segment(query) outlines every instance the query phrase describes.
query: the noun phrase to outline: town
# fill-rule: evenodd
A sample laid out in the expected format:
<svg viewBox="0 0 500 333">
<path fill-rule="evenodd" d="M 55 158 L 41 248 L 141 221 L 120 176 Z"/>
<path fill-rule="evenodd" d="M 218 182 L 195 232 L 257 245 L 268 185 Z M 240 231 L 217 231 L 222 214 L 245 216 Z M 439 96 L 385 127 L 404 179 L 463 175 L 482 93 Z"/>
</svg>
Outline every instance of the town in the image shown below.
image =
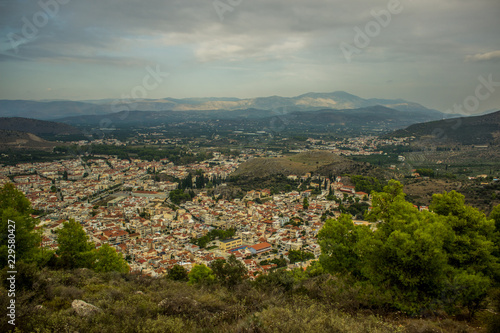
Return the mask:
<svg viewBox="0 0 500 333">
<path fill-rule="evenodd" d="M 216 190 L 225 188 L 227 178 L 244 162 L 257 157 L 280 157 L 282 152 L 271 152 L 258 149 L 248 149 L 235 156 L 227 156 L 214 150 L 206 161 L 185 165 L 176 165 L 165 158 L 158 161 L 147 161 L 139 159 L 120 159 L 115 156 L 101 155 L 40 163 L 24 163 L 11 166 L 3 166 L 0 170 L 0 183 L 12 181 L 19 190 L 23 191 L 39 215 L 44 247 L 57 249 L 56 232 L 68 218 L 80 223 L 91 241 L 98 247 L 104 244 L 110 244 L 125 257 L 132 271 L 153 276 L 162 276 L 175 265 L 180 265 L 188 271 L 196 264 L 209 265 L 213 260 L 225 258 L 232 254 L 244 262 L 251 278 L 279 267 L 306 267 L 319 256 L 321 251 L 316 238 L 327 218 L 337 217 L 351 204 L 357 203 L 369 207 L 371 203 L 369 193 L 355 191 L 355 187 L 343 183 L 340 175 L 333 179 L 309 173 L 302 175 L 288 175 L 287 179 L 295 185 L 290 192 L 273 193 L 268 189 L 249 190 L 240 198 L 225 198 Z M 332 154 L 349 155 L 384 154 L 377 150 L 376 137 L 363 137 L 331 143 L 312 139 L 306 141 L 317 149 L 329 150 Z M 188 188 L 197 189 L 180 202 L 173 203 L 172 194 L 189 179 Z M 407 140 L 398 139 L 384 144 L 405 145 Z M 217 230 L 227 231 L 223 237 L 206 235 L 217 235 Z M 301 261 L 289 256 L 291 252 L 300 255 Z M 366 221 L 354 219 L 355 224 L 370 224 Z M 308 151 L 303 147 L 298 151 Z"/>
</svg>

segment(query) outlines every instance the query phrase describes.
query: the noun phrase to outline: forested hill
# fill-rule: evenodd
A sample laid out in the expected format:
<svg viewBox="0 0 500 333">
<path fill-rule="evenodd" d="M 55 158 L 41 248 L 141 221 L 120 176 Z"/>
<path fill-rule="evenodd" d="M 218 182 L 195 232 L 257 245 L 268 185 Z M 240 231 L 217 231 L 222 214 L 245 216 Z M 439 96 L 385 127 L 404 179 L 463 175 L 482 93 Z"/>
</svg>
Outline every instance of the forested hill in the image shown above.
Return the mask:
<svg viewBox="0 0 500 333">
<path fill-rule="evenodd" d="M 485 115 L 470 117 L 464 117 L 421 123 L 412 125 L 402 130 L 398 130 L 386 136 L 389 137 L 407 137 L 414 136 L 418 139 L 432 138 L 448 142 L 458 143 L 466 145 L 478 145 L 485 144 L 496 145 L 500 144 L 500 111 Z"/>
<path fill-rule="evenodd" d="M 0 120 L 0 129 L 5 130 L 19 131 L 32 133 L 36 135 L 43 135 L 47 134 L 54 135 L 70 135 L 81 134 L 80 130 L 70 125 L 62 123 L 27 118 L 17 117 L 2 117 Z"/>
</svg>

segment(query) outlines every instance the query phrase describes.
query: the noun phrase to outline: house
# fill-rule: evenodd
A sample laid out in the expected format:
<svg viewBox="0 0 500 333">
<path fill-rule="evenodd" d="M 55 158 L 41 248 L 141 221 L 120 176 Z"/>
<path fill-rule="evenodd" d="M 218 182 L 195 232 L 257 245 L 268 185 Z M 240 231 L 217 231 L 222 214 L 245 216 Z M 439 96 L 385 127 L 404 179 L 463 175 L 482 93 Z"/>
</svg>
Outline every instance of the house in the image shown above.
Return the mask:
<svg viewBox="0 0 500 333">
<path fill-rule="evenodd" d="M 232 239 L 229 239 L 220 241 L 219 244 L 219 249 L 222 251 L 226 251 L 235 248 L 240 247 L 242 244 L 242 239 L 240 238 L 236 238 Z"/>
<path fill-rule="evenodd" d="M 258 254 L 264 253 L 272 250 L 272 247 L 270 243 L 264 242 L 265 243 L 261 243 L 248 247 L 248 249 L 253 255 Z"/>
</svg>

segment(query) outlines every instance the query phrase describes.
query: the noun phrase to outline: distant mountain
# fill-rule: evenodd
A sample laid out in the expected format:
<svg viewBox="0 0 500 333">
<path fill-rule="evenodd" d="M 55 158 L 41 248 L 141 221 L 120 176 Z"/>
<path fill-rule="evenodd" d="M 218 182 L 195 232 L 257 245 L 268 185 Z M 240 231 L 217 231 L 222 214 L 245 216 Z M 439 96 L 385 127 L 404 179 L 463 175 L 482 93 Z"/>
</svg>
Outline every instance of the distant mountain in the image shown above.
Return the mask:
<svg viewBox="0 0 500 333">
<path fill-rule="evenodd" d="M 231 111 L 251 109 L 292 112 L 297 111 L 311 111 L 323 109 L 355 109 L 379 105 L 406 112 L 413 112 L 417 111 L 426 113 L 433 119 L 441 119 L 449 116 L 436 110 L 429 109 L 417 103 L 410 102 L 400 99 L 393 100 L 387 99 L 366 99 L 341 91 L 329 93 L 316 93 L 312 92 L 294 97 L 285 97 L 275 96 L 243 99 L 228 97 L 220 98 L 214 97 L 177 99 L 173 98 L 133 100 L 132 104 L 125 101 L 108 99 L 100 100 L 76 101 L 37 101 L 15 100 L 0 100 L 0 116 L 9 117 L 17 116 L 48 120 L 74 116 L 101 115 L 125 111 L 211 111 L 222 110 Z"/>
<path fill-rule="evenodd" d="M 2 117 L 0 120 L 0 130 L 6 130 L 19 131 L 32 133 L 38 135 L 51 135 L 55 136 L 60 135 L 77 135 L 82 133 L 79 129 L 67 124 L 49 121 L 18 117 Z"/>
<path fill-rule="evenodd" d="M 405 137 L 414 136 L 418 139 L 422 140 L 427 139 L 433 139 L 445 143 L 458 143 L 466 145 L 480 145 L 487 144 L 500 145 L 500 111 L 479 116 L 455 118 L 438 121 L 427 122 L 412 125 L 405 129 L 399 130 L 387 135 L 387 137 Z"/>
<path fill-rule="evenodd" d="M 111 107 L 108 105 L 98 105 L 90 103 L 71 101 L 47 101 L 11 100 L 0 100 L 0 117 L 22 117 L 46 120 L 51 120 L 68 116 L 85 115 L 91 115 L 104 114 L 113 112 Z"/>
<path fill-rule="evenodd" d="M 9 149 L 31 149 L 52 150 L 56 145 L 56 143 L 45 140 L 31 133 L 24 132 L 18 131 L 0 130 L 0 150 L 5 151 Z"/>
</svg>

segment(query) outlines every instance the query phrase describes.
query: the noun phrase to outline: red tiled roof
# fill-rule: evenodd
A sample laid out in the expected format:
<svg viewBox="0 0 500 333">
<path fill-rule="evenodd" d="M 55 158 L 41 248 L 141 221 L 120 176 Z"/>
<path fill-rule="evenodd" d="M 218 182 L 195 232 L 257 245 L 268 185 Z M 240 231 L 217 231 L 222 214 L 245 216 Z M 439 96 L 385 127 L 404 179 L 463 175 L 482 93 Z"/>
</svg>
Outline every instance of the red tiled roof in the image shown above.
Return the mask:
<svg viewBox="0 0 500 333">
<path fill-rule="evenodd" d="M 257 251 L 258 251 L 265 248 L 270 247 L 271 247 L 271 244 L 270 244 L 266 242 L 258 244 L 251 246 L 251 247 Z"/>
</svg>

